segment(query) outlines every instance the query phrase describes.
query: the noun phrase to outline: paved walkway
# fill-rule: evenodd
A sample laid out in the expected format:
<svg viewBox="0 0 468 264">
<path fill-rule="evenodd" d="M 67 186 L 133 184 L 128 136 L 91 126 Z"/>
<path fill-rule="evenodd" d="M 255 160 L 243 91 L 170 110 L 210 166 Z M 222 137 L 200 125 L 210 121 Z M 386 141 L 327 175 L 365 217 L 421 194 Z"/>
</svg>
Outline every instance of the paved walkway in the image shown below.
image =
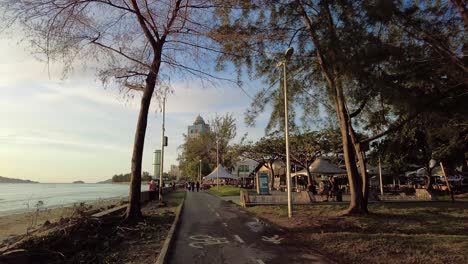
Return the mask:
<svg viewBox="0 0 468 264">
<path fill-rule="evenodd" d="M 258 264 L 267 263 L 328 263 L 321 256 L 309 253 L 304 254 L 304 249 L 308 245 L 297 245 L 284 232 L 266 224 L 247 214 L 235 205 L 203 192 L 188 192 L 181 218 L 181 223 L 177 232 L 169 260 L 170 264 L 197 263 L 211 263 L 235 264 L 252 263 Z"/>
</svg>

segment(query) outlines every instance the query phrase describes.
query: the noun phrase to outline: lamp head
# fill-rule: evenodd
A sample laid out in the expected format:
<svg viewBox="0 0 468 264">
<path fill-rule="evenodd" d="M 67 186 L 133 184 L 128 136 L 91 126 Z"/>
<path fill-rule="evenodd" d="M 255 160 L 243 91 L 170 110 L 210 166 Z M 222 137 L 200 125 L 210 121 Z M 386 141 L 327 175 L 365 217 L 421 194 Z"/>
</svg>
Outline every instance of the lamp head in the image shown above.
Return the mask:
<svg viewBox="0 0 468 264">
<path fill-rule="evenodd" d="M 294 52 L 294 49 L 291 47 L 289 47 L 285 52 L 285 59 L 288 60 L 291 58 Z"/>
</svg>

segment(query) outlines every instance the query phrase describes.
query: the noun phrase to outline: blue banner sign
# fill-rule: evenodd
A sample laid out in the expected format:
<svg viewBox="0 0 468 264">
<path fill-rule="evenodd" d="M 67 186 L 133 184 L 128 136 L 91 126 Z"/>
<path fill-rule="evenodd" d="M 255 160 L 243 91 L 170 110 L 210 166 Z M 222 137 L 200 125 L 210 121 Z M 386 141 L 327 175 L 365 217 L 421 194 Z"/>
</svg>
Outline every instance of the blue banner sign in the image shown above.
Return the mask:
<svg viewBox="0 0 468 264">
<path fill-rule="evenodd" d="M 261 172 L 263 173 L 259 173 L 259 194 L 267 194 L 269 193 L 268 182 L 268 173 L 267 173 Z"/>
</svg>

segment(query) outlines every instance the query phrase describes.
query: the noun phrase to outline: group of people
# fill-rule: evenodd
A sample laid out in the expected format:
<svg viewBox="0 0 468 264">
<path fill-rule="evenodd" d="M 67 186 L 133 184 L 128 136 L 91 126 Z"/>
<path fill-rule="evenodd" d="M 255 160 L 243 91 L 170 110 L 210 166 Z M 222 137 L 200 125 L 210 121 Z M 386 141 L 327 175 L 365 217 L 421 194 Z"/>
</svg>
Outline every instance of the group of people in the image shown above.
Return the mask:
<svg viewBox="0 0 468 264">
<path fill-rule="evenodd" d="M 341 201 L 342 199 L 342 194 L 339 188 L 339 186 L 338 182 L 336 178 L 332 176 L 328 181 L 324 180 L 320 181 L 319 184 L 319 189 L 318 193 L 320 196 L 322 201 L 328 201 L 329 199 L 335 201 Z M 310 192 L 314 195 L 318 194 L 317 193 L 316 186 L 312 184 L 309 184 L 307 188 L 309 192 Z M 322 197 L 325 196 L 325 199 Z"/>
<path fill-rule="evenodd" d="M 196 191 L 199 192 L 200 188 L 200 182 L 196 181 L 198 182 L 189 181 L 191 182 L 188 182 L 186 186 L 187 190 L 187 191 L 191 191 L 194 192 L 196 187 Z"/>
<path fill-rule="evenodd" d="M 319 193 L 322 201 L 326 201 L 328 201 L 328 199 L 335 201 L 340 201 L 341 199 L 341 195 L 338 182 L 334 176 L 332 176 L 328 181 L 322 180 L 319 184 Z M 324 195 L 327 198 L 324 200 L 323 198 Z"/>
<path fill-rule="evenodd" d="M 159 189 L 160 187 L 158 183 L 153 180 L 152 180 L 148 182 L 149 188 L 149 200 L 159 200 Z M 176 184 L 173 182 L 172 181 L 169 185 L 169 187 L 173 190 L 177 189 L 176 188 Z M 163 191 L 164 189 L 160 190 Z"/>
</svg>

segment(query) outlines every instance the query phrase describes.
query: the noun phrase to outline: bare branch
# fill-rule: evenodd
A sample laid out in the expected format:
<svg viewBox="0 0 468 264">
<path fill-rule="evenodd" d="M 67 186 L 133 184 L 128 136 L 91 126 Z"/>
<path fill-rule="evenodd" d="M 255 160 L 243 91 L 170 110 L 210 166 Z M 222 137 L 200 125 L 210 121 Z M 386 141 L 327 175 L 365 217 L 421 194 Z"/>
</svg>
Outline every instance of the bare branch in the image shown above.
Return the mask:
<svg viewBox="0 0 468 264">
<path fill-rule="evenodd" d="M 144 63 L 138 60 L 133 58 L 119 50 L 96 41 L 99 37 L 98 37 L 94 39 L 93 39 L 90 43 L 94 44 L 103 48 L 107 49 L 116 53 L 124 57 L 129 60 L 134 62 L 147 68 L 151 70 L 151 66 Z"/>
<path fill-rule="evenodd" d="M 158 45 L 158 43 L 149 30 L 147 25 L 146 20 L 142 14 L 136 0 L 131 0 L 132 5 L 136 14 L 138 21 L 147 39 L 151 45 L 154 51 L 159 50 L 160 50 L 160 47 Z"/>
<path fill-rule="evenodd" d="M 368 99 L 368 97 L 366 97 L 361 103 L 359 107 L 354 111 L 350 114 L 350 118 L 353 118 L 360 114 L 360 113 L 363 109 L 367 103 Z"/>
</svg>

